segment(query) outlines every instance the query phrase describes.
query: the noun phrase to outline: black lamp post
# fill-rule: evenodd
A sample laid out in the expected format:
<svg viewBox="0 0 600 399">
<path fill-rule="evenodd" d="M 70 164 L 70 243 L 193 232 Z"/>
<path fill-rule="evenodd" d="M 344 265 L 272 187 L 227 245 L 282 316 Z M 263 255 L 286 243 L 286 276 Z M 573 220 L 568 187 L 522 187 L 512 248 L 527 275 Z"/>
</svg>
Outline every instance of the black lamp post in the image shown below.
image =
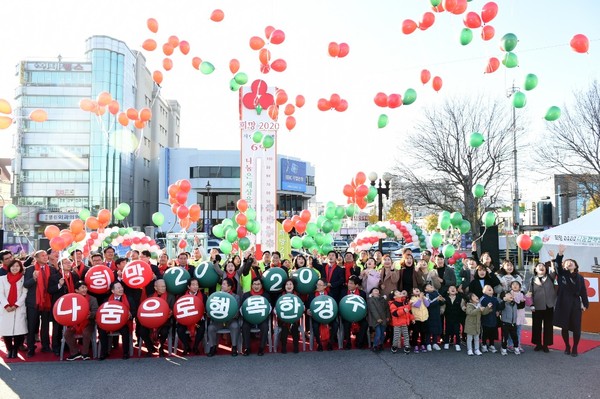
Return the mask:
<svg viewBox="0 0 600 399">
<path fill-rule="evenodd" d="M 371 186 L 375 187 L 377 188 L 378 208 L 378 221 L 383 221 L 383 198 L 384 194 L 389 199 L 390 183 L 392 176 L 387 172 L 383 174 L 383 185 L 382 182 L 382 178 L 378 179 L 378 176 L 376 172 L 372 172 L 368 174 L 368 178 L 371 182 Z M 382 241 L 380 238 L 379 243 L 379 250 L 382 251 Z"/>
<path fill-rule="evenodd" d="M 205 219 L 205 233 L 210 234 L 211 216 L 211 201 L 210 192 L 212 187 L 209 180 L 207 183 L 205 187 L 207 193 L 208 203 L 207 208 L 209 209 L 205 210 L 205 211 L 208 217 L 206 218 Z"/>
</svg>

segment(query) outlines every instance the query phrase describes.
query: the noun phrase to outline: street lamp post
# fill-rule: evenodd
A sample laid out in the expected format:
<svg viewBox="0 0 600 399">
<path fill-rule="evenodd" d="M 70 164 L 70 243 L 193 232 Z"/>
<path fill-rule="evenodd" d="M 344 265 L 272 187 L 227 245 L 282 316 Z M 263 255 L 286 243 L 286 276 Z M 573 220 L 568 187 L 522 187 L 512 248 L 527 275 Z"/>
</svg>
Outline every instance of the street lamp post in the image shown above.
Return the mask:
<svg viewBox="0 0 600 399">
<path fill-rule="evenodd" d="M 388 173 L 384 173 L 382 177 L 384 182 L 382 185 L 382 179 L 378 179 L 378 176 L 376 172 L 372 172 L 367 176 L 371 183 L 371 186 L 376 187 L 377 191 L 378 205 L 378 221 L 383 221 L 383 198 L 384 194 L 389 199 L 390 185 L 390 181 L 392 176 Z M 379 250 L 382 251 L 382 238 L 379 241 Z"/>
<path fill-rule="evenodd" d="M 512 125 L 511 129 L 513 134 L 513 179 L 514 177 L 513 186 L 513 202 L 512 206 L 513 220 L 513 227 L 516 235 L 518 236 L 520 232 L 521 226 L 519 203 L 518 175 L 517 160 L 517 138 L 516 131 L 517 133 L 516 120 L 516 109 L 513 105 L 512 110 Z M 521 89 L 517 87 L 513 84 L 508 90 L 507 95 L 509 98 Z M 518 247 L 518 264 L 520 265 L 522 261 L 522 250 Z"/>
<path fill-rule="evenodd" d="M 209 180 L 207 183 L 205 187 L 207 193 L 208 203 L 206 213 L 208 217 L 209 218 L 205 218 L 205 233 L 209 234 L 210 233 L 211 209 L 211 201 L 210 192 L 212 187 Z"/>
</svg>

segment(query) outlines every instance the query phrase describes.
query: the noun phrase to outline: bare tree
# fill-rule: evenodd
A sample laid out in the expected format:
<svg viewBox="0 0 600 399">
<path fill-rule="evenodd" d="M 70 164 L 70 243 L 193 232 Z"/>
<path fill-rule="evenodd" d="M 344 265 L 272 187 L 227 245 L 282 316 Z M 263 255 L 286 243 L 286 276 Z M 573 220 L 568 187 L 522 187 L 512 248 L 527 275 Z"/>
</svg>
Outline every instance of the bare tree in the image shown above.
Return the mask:
<svg viewBox="0 0 600 399">
<path fill-rule="evenodd" d="M 587 90 L 574 93 L 575 101 L 571 107 L 563 106 L 562 116 L 559 120 L 546 124 L 549 134 L 541 144 L 537 153 L 538 160 L 545 165 L 555 174 L 562 174 L 569 175 L 569 179 L 576 185 L 581 194 L 589 198 L 595 207 L 600 207 L 600 84 L 595 80 Z"/>
<path fill-rule="evenodd" d="M 405 199 L 410 205 L 439 210 L 457 211 L 462 213 L 464 218 L 470 221 L 476 236 L 481 214 L 495 205 L 502 190 L 506 190 L 506 184 L 510 177 L 512 150 L 512 119 L 509 106 L 497 101 L 489 101 L 481 97 L 466 99 L 449 99 L 439 108 L 430 108 L 425 111 L 424 119 L 418 123 L 406 143 L 413 143 L 400 149 L 402 154 L 401 158 L 394 169 L 395 176 L 400 188 L 399 196 Z M 472 132 L 481 132 L 485 137 L 485 143 L 477 148 L 471 147 L 469 143 Z M 486 186 L 486 196 L 480 200 L 473 196 L 472 187 L 478 183 Z"/>
</svg>

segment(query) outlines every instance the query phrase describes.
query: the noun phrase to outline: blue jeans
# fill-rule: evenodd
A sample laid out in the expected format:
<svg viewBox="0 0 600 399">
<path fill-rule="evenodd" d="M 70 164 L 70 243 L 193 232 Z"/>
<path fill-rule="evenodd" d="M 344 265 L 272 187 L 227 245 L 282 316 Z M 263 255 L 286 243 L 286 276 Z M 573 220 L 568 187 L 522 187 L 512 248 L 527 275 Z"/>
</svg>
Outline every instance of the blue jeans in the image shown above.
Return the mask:
<svg viewBox="0 0 600 399">
<path fill-rule="evenodd" d="M 373 347 L 384 344 L 383 343 L 384 335 L 386 330 L 385 326 L 379 324 L 375 326 L 375 335 L 373 345 Z"/>
<path fill-rule="evenodd" d="M 516 333 L 519 340 L 519 343 L 521 343 L 521 335 L 522 325 L 517 325 L 517 331 Z M 509 335 L 507 342 L 508 342 L 508 346 L 513 347 L 514 345 L 512 338 Z"/>
</svg>

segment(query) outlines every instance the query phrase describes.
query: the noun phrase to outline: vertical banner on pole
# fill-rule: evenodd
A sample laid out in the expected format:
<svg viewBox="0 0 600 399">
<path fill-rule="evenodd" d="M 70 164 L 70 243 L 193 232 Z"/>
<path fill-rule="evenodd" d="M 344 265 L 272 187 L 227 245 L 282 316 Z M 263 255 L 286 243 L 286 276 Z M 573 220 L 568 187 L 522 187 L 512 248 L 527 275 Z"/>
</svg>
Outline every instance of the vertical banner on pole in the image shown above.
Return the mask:
<svg viewBox="0 0 600 399">
<path fill-rule="evenodd" d="M 261 256 L 262 250 L 274 251 L 276 247 L 277 171 L 277 132 L 280 124 L 270 118 L 267 111 L 270 106 L 275 104 L 274 98 L 275 88 L 268 87 L 266 81 L 256 80 L 249 86 L 242 86 L 240 90 L 240 122 L 241 138 L 240 181 L 240 196 L 248 202 L 249 206 L 255 209 L 260 226 L 260 230 L 256 237 L 256 248 L 257 256 Z"/>
</svg>

